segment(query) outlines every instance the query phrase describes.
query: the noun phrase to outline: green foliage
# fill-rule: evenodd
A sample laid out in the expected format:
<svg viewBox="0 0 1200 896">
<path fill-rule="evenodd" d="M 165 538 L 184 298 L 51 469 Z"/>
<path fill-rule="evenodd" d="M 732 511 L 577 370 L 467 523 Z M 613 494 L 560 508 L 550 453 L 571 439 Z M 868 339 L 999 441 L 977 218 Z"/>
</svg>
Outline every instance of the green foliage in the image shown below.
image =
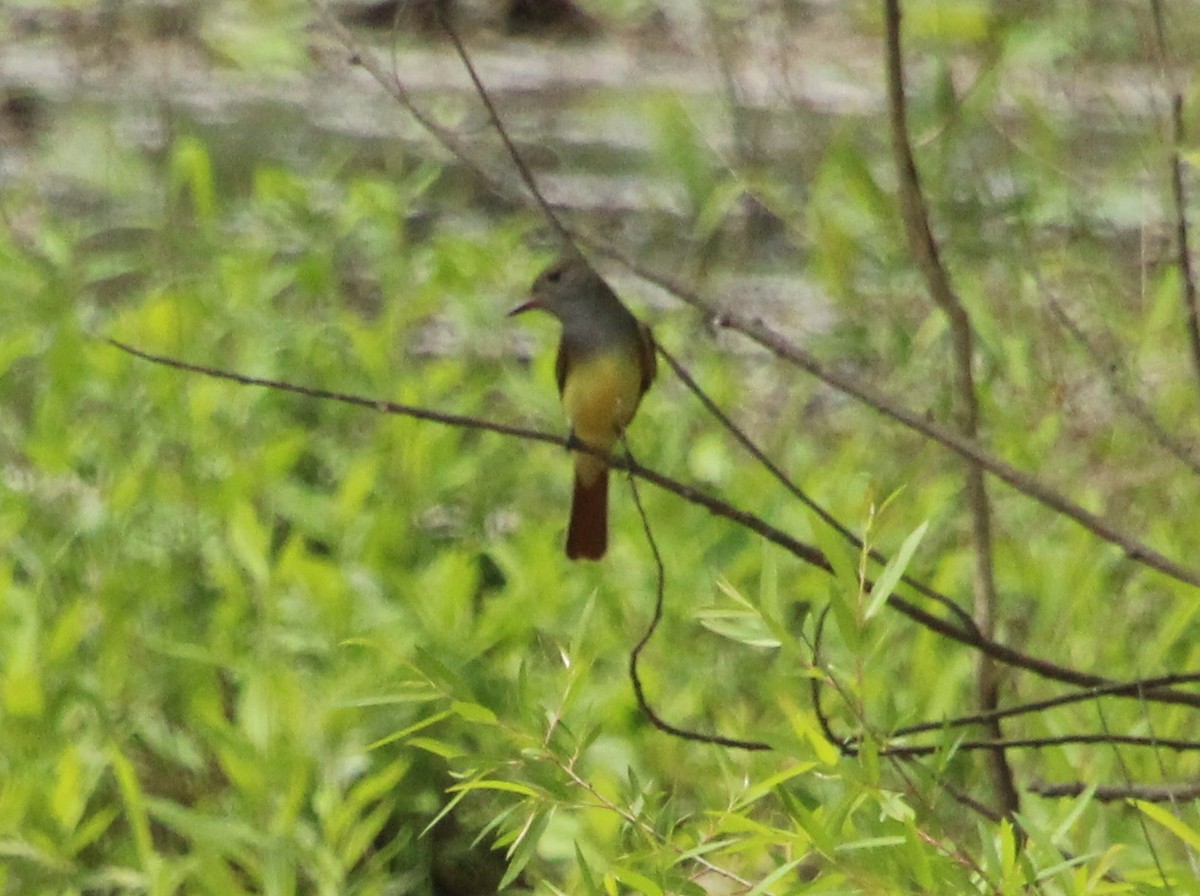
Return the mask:
<svg viewBox="0 0 1200 896">
<path fill-rule="evenodd" d="M 886 609 L 907 572 L 967 603 L 972 565 L 958 470 L 911 437 L 750 359 L 719 353 L 689 318 L 661 314 L 657 333 L 721 405 L 749 421 L 774 458 L 867 543 L 858 549 L 798 505 L 665 375 L 648 397 L 630 436 L 639 461 L 704 486 L 825 551 L 833 575 L 799 564 L 762 539 L 646 485 L 637 486 L 666 563 L 665 618 L 640 663 L 648 700 L 671 723 L 769 743 L 771 751 L 743 752 L 677 739 L 654 728 L 632 700 L 627 657 L 651 618 L 657 583 L 625 479 L 614 475 L 612 553 L 602 566 L 567 565 L 559 543 L 570 483 L 562 449 L 161 367 L 117 351 L 105 338 L 242 374 L 559 431 L 550 326 L 502 318 L 545 259 L 527 248 L 530 218 L 429 220 L 455 192 L 454 173 L 419 157 L 375 164 L 254 158 L 184 128 L 161 154 L 126 152 L 86 113 L 47 151 L 45 163 L 95 203 L 88 215 L 64 215 L 28 185 L 7 194 L 0 251 L 0 677 L 0 893 L 474 893 L 506 888 L 562 893 L 1092 893 L 1185 889 L 1199 839 L 1192 811 L 1133 801 L 1124 812 L 1098 803 L 1092 788 L 1073 800 L 1025 799 L 1020 824 L 981 822 L 948 795 L 986 790 L 959 728 L 932 733 L 938 755 L 900 764 L 883 754 L 895 728 L 960 715 L 974 701 L 974 655 Z M 1143 161 L 1132 137 L 1114 141 L 1110 190 L 1093 204 L 1060 175 L 1088 129 L 1017 95 L 1018 124 L 989 115 L 1008 73 L 1079 50 L 1061 12 L 1052 38 L 1018 18 L 991 32 L 986 4 L 913 3 L 913 36 L 937 63 L 912 89 L 922 166 L 949 266 L 976 325 L 986 439 L 997 455 L 1050 476 L 1095 508 L 1124 507 L 1171 556 L 1196 556 L 1195 485 L 1144 461 L 1144 432 L 1114 426 L 1111 406 L 1083 406 L 1099 375 L 1049 321 L 1045 295 L 1066 293 L 1129 347 L 1129 377 L 1154 375 L 1157 413 L 1187 423 L 1195 387 L 1161 357 L 1181 357 L 1177 271 L 1149 270 L 1141 292 L 1097 223 L 1129 213 L 1124 183 Z M 669 170 L 695 245 L 715 246 L 745 194 L 760 198 L 841 306 L 840 320 L 816 347 L 941 417 L 948 406 L 945 323 L 924 304 L 896 216 L 887 148 L 873 123 L 839 122 L 803 177 L 719 158 L 707 139 L 708 120 L 677 99 L 649 98 L 643 107 L 658 139 L 649 165 Z M 1196 602 L 1184 588 L 1141 573 L 1068 522 L 994 488 L 1004 639 L 1042 657 L 1124 678 L 1196 666 Z M 1013 756 L 1023 779 L 1116 781 L 1196 776 L 1194 757 L 1072 748 Z M 1005 726 L 1014 737 L 1097 730 L 1191 737 L 1193 712 L 1117 702 L 1075 706 Z M 266 45 L 260 18 L 203 25 L 206 45 L 261 73 L 300 65 L 294 5 L 262 4 L 281 26 Z M 993 66 L 965 96 L 948 55 L 985 43 Z M 80 160 L 91 144 L 103 147 L 103 177 Z M 1003 172 L 1010 189 L 994 196 L 980 170 Z M 823 726 L 859 749 L 844 757 Z M 531 365 L 513 361 L 525 344 L 537 346 Z"/>
</svg>

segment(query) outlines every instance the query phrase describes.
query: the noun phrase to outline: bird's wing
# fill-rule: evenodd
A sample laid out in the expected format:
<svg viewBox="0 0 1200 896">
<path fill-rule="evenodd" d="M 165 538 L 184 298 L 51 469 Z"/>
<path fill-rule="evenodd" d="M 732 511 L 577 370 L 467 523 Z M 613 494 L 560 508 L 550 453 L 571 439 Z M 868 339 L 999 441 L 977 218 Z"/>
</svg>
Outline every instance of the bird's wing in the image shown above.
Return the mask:
<svg viewBox="0 0 1200 896">
<path fill-rule="evenodd" d="M 641 383 L 641 393 L 645 393 L 655 379 L 657 370 L 657 354 L 654 339 L 648 326 L 639 320 L 638 329 L 640 339 Z"/>
</svg>

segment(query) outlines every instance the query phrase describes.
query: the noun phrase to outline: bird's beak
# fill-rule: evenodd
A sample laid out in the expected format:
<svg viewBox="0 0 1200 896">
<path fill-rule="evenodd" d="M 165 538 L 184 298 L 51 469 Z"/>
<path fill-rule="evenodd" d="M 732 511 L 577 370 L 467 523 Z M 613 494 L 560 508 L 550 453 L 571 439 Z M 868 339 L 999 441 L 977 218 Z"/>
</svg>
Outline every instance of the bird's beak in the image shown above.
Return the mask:
<svg viewBox="0 0 1200 896">
<path fill-rule="evenodd" d="M 539 309 L 543 306 L 535 299 L 532 299 L 510 310 L 507 315 L 510 317 L 518 315 L 531 310 Z"/>
</svg>

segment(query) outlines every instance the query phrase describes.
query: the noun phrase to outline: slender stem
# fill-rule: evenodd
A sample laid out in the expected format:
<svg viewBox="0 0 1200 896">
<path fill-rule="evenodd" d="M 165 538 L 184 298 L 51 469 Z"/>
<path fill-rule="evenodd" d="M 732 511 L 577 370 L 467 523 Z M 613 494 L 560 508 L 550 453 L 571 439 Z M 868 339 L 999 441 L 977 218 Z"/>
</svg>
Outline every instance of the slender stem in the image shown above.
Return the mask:
<svg viewBox="0 0 1200 896">
<path fill-rule="evenodd" d="M 887 91 L 901 210 L 909 243 L 926 282 L 928 292 L 947 319 L 951 332 L 958 432 L 974 442 L 978 436 L 979 410 L 973 375 L 974 346 L 970 319 L 941 261 L 937 242 L 933 236 L 908 133 L 900 23 L 901 15 L 899 0 L 885 0 L 885 20 Z M 982 465 L 968 458 L 964 471 L 967 504 L 971 519 L 974 566 L 974 619 L 982 635 L 990 639 L 994 636 L 997 598 L 994 571 L 991 512 Z M 1004 750 L 989 752 L 989 766 L 1003 813 L 1013 818 L 1019 810 L 1019 795 Z M 977 665 L 977 697 L 982 712 L 992 712 L 999 706 L 999 685 L 997 669 L 990 656 L 980 653 Z M 998 718 L 991 718 L 982 725 L 994 741 L 1004 739 Z"/>
</svg>

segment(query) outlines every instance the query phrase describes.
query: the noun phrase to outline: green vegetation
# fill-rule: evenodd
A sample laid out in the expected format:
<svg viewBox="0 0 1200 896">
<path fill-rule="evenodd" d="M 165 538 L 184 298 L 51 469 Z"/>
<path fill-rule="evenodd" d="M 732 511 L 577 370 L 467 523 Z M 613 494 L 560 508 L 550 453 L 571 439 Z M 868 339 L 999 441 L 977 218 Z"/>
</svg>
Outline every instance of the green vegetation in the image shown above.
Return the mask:
<svg viewBox="0 0 1200 896">
<path fill-rule="evenodd" d="M 666 567 L 665 619 L 640 662 L 649 701 L 669 723 L 769 743 L 772 751 L 746 752 L 678 739 L 654 728 L 635 703 L 627 663 L 654 610 L 656 572 L 624 476 L 613 477 L 613 547 L 603 565 L 569 564 L 562 555 L 570 465 L 561 448 L 173 370 L 120 352 L 106 338 L 222 370 L 558 432 L 551 325 L 504 320 L 547 258 L 532 211 L 464 212 L 462 171 L 409 147 L 380 158 L 350 140 L 297 160 L 284 151 L 251 153 L 183 120 L 158 149 L 123 149 L 104 110 L 66 108 L 30 174 L 0 199 L 0 894 L 481 894 L 506 885 L 546 893 L 1190 893 L 1200 834 L 1195 805 L 1022 795 L 1021 828 L 974 813 L 951 794 L 993 802 L 984 763 L 959 745 L 975 729 L 949 729 L 909 741 L 942 746 L 937 755 L 903 762 L 880 755 L 895 728 L 972 712 L 976 655 L 889 610 L 859 582 L 860 555 L 787 495 L 665 370 L 630 432 L 639 462 L 714 492 L 828 554 L 832 576 L 662 490 L 637 486 Z M 1101 150 L 1077 158 L 1106 122 L 1020 89 L 1030 66 L 1137 64 L 1143 48 L 1099 42 L 1100 24 L 1035 9 L 981 38 L 982 3 L 941 18 L 928 0 L 917 6 L 912 115 L 932 215 L 978 338 L 979 390 L 988 449 L 1186 565 L 1200 555 L 1197 475 L 1171 458 L 1107 391 L 1113 377 L 1144 399 L 1167 430 L 1194 444 L 1197 397 L 1170 248 L 1167 153 L 1157 121 L 1114 115 Z M 735 267 L 748 240 L 735 201 L 749 188 L 793 253 L 745 263 L 785 271 L 799 258 L 837 304 L 836 322 L 805 345 L 941 421 L 952 408 L 946 326 L 923 293 L 898 222 L 883 113 L 816 121 L 822 140 L 803 172 L 712 151 L 702 101 L 653 93 L 630 105 L 654 132 L 647 173 L 685 197 L 677 266 L 698 271 L 697 246 Z M 649 309 L 633 287 L 625 296 L 693 375 L 826 508 L 889 557 L 913 550 L 908 572 L 971 608 L 972 560 L 959 464 L 925 441 L 738 342 L 713 340 L 697 314 L 677 304 Z M 1001 641 L 1060 664 L 1124 680 L 1197 668 L 1196 590 L 1138 566 L 1070 521 L 993 482 Z M 1196 752 L 1075 743 L 1008 753 L 1019 782 L 1120 785 L 1188 782 L 1200 774 Z M 1107 698 L 1006 721 L 1009 738 L 1091 733 L 1196 738 L 1196 708 Z M 1004 705 L 1070 692 L 1016 670 L 1002 680 Z M 844 758 L 824 736 L 809 691 L 817 679 L 834 731 L 863 736 L 861 755 Z M 1099 367 L 1050 311 L 1052 299 L 1078 319 L 1118 368 Z M 284 50 L 260 49 L 262 71 L 304 62 L 292 30 Z M 990 60 L 968 92 L 951 69 L 969 51 Z M 787 331 L 797 309 L 766 305 L 763 317 Z M 817 619 L 828 605 L 819 663 L 813 661 Z"/>
</svg>

